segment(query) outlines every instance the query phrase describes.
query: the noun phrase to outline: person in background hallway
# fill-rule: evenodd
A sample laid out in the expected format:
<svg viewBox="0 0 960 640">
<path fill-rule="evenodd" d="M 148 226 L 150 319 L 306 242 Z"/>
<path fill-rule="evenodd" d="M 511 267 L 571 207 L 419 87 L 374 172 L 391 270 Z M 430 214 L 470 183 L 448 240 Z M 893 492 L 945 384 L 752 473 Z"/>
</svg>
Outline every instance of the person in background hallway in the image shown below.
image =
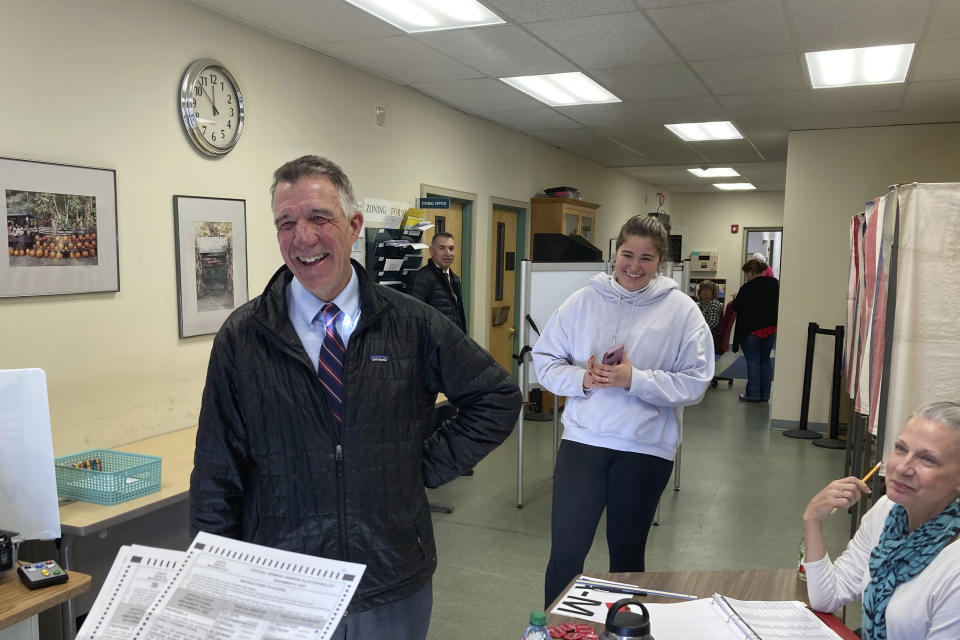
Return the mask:
<svg viewBox="0 0 960 640">
<path fill-rule="evenodd" d="M 337 164 L 317 156 L 303 156 L 278 168 L 271 189 L 273 216 L 284 265 L 274 274 L 262 294 L 231 313 L 214 340 L 202 399 L 190 491 L 191 528 L 276 548 L 365 564 L 365 573 L 334 638 L 425 639 L 432 607 L 431 581 L 437 561 L 429 506 L 424 488 L 440 486 L 469 470 L 511 433 L 523 399 L 512 377 L 490 355 L 434 309 L 406 295 L 375 283 L 349 255 L 364 223 L 350 181 Z M 443 392 L 459 413 L 438 426 L 432 420 L 438 392 Z"/>
<path fill-rule="evenodd" d="M 712 280 L 702 280 L 697 287 L 698 306 L 704 317 L 712 333 L 715 333 L 718 326 L 723 315 L 723 303 L 717 299 L 717 286 Z"/>
<path fill-rule="evenodd" d="M 759 261 L 765 264 L 765 268 L 761 275 L 767 277 L 775 277 L 775 274 L 771 266 L 767 263 L 767 259 L 765 255 L 761 253 L 757 252 L 757 253 L 752 254 L 751 258 Z"/>
<path fill-rule="evenodd" d="M 465 333 L 467 329 L 462 301 L 460 278 L 450 269 L 455 257 L 455 242 L 451 233 L 439 232 L 434 235 L 429 248 L 430 256 L 426 265 L 413 275 L 408 292 L 415 297 L 438 309 Z"/>
<path fill-rule="evenodd" d="M 747 369 L 746 393 L 739 395 L 739 400 L 746 402 L 765 402 L 769 401 L 773 372 L 770 355 L 775 344 L 778 309 L 779 285 L 777 278 L 762 275 L 766 267 L 765 263 L 750 258 L 742 267 L 746 281 L 731 303 L 737 314 L 732 349 L 735 353 L 742 346 Z"/>
<path fill-rule="evenodd" d="M 545 603 L 551 603 L 575 575 L 581 572 L 603 510 L 607 511 L 606 530 L 611 572 L 643 572 L 646 540 L 660 496 L 669 479 L 682 434 L 682 408 L 700 401 L 714 374 L 713 342 L 710 330 L 695 303 L 671 278 L 658 276 L 658 268 L 667 249 L 667 231 L 655 217 L 640 215 L 630 218 L 620 230 L 613 276 L 601 272 L 593 277 L 588 286 L 574 293 L 554 312 L 533 349 L 533 361 L 541 386 L 559 396 L 567 396 L 562 418 L 564 430 L 555 468 L 551 520 L 551 551 L 545 577 Z M 602 364 L 603 353 L 620 343 L 624 350 L 618 363 Z"/>
<path fill-rule="evenodd" d="M 858 530 L 837 562 L 831 561 L 824 543 L 822 523 L 836 507 L 845 509 L 858 502 L 862 493 L 870 493 L 869 487 L 854 476 L 833 481 L 810 501 L 803 514 L 806 548 L 803 563 L 811 608 L 827 613 L 863 597 L 863 640 L 955 640 L 960 637 L 960 450 L 960 402 L 934 402 L 918 409 L 907 421 L 896 440 L 886 466 L 886 495 L 879 498 L 864 516 Z"/>
</svg>

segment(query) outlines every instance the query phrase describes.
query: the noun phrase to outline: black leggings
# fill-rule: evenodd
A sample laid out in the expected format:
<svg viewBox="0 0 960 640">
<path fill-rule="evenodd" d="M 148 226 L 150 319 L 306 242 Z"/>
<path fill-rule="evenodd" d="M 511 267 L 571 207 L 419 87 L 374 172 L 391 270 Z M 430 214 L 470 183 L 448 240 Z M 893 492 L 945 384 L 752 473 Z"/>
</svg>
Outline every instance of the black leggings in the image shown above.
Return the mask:
<svg viewBox="0 0 960 640">
<path fill-rule="evenodd" d="M 582 572 L 585 558 L 590 549 L 603 509 L 607 509 L 606 533 L 610 559 L 609 572 L 644 572 L 645 545 L 661 494 L 666 486 L 673 468 L 673 462 L 651 455 L 614 450 L 563 440 L 559 448 L 554 478 L 551 523 L 552 546 L 545 579 L 545 607 L 549 605 L 563 590 L 574 576 Z"/>
</svg>

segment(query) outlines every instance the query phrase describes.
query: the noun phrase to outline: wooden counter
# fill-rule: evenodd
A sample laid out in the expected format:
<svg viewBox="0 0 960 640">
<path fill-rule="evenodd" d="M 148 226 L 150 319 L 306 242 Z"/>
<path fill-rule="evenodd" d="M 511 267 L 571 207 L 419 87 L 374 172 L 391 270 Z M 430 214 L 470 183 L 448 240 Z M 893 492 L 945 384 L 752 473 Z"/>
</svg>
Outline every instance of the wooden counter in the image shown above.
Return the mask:
<svg viewBox="0 0 960 640">
<path fill-rule="evenodd" d="M 4 629 L 87 591 L 91 588 L 91 579 L 89 575 L 73 571 L 68 572 L 69 578 L 66 583 L 30 590 L 22 583 L 14 568 L 0 573 L 0 629 Z"/>
</svg>

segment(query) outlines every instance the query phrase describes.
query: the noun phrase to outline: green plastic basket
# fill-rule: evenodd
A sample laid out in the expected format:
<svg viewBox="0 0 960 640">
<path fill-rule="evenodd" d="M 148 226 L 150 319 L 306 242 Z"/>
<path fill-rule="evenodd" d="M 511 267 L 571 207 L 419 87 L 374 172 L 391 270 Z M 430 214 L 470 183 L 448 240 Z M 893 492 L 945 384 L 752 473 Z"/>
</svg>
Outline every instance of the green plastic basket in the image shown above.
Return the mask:
<svg viewBox="0 0 960 640">
<path fill-rule="evenodd" d="M 54 459 L 58 493 L 60 497 L 104 505 L 113 505 L 159 491 L 161 484 L 161 458 L 152 456 L 102 449 L 94 449 Z M 73 467 L 71 464 L 99 458 L 102 464 L 102 471 Z"/>
</svg>

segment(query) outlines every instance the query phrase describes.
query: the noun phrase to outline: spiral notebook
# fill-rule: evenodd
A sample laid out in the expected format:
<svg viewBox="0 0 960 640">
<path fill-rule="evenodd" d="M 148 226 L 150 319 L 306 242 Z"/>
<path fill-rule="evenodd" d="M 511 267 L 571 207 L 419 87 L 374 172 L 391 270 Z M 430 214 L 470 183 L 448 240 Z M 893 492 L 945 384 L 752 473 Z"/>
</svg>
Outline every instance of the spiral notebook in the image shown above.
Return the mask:
<svg viewBox="0 0 960 640">
<path fill-rule="evenodd" d="M 737 600 L 716 594 L 712 597 L 687 602 L 664 604 L 645 604 L 650 615 L 651 631 L 657 640 L 700 640 L 707 638 L 718 640 L 840 640 L 839 636 L 802 603 L 798 601 L 749 601 Z"/>
</svg>

